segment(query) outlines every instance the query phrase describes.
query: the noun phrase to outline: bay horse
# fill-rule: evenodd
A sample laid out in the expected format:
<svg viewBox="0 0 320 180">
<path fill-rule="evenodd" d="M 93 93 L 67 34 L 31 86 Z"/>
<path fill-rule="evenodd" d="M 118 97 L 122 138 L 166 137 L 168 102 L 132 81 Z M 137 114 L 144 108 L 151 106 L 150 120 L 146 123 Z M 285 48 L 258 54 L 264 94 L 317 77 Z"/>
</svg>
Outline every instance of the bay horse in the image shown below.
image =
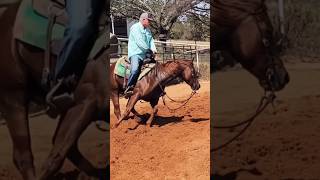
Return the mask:
<svg viewBox="0 0 320 180">
<path fill-rule="evenodd" d="M 268 15 L 264 0 L 246 0 L 242 1 L 234 0 L 215 0 L 211 5 L 211 10 L 213 15 L 211 19 L 211 33 L 213 37 L 211 40 L 211 54 L 214 55 L 217 51 L 224 58 L 221 63 L 217 57 L 212 55 L 213 59 L 211 65 L 211 72 L 220 68 L 218 64 L 222 65 L 235 64 L 234 61 L 239 63 L 259 80 L 260 85 L 267 91 L 278 91 L 284 88 L 289 81 L 289 75 L 279 56 L 278 50 L 281 41 L 276 41 L 272 25 Z"/>
<path fill-rule="evenodd" d="M 91 176 L 95 176 L 106 179 L 107 169 L 99 169 L 93 166 L 81 153 L 78 147 L 78 141 L 80 136 L 92 121 L 99 120 L 107 120 L 109 104 L 108 100 L 109 86 L 107 81 L 108 77 L 109 62 L 107 51 L 105 52 L 97 59 L 88 61 L 82 76 L 77 85 L 74 91 L 74 101 L 71 107 L 61 112 L 58 124 L 52 139 L 53 145 L 49 155 L 43 165 L 40 174 L 36 177 L 33 155 L 31 147 L 31 143 L 28 116 L 28 105 L 32 100 L 41 104 L 45 103 L 45 96 L 47 93 L 41 86 L 41 77 L 44 64 L 44 51 L 40 49 L 13 38 L 13 28 L 20 2 L 7 5 L 6 10 L 0 18 L 0 33 L 2 37 L 0 45 L 0 82 L 1 86 L 0 91 L 1 96 L 0 101 L 0 110 L 5 120 L 10 133 L 13 145 L 13 160 L 16 167 L 25 180 L 30 180 L 39 179 L 44 180 L 52 178 L 58 172 L 66 158 L 67 158 L 80 170 Z M 110 22 L 106 22 L 108 27 Z"/>
<path fill-rule="evenodd" d="M 193 61 L 189 60 L 182 59 L 180 60 L 172 60 L 162 64 L 158 63 L 156 65 L 153 69 L 140 80 L 136 84 L 134 88 L 132 96 L 131 96 L 128 101 L 124 112 L 121 116 L 119 101 L 119 94 L 124 92 L 123 88 L 124 78 L 119 76 L 114 73 L 115 63 L 111 64 L 110 69 L 110 83 L 111 88 L 110 97 L 112 100 L 114 107 L 114 112 L 118 120 L 114 127 L 117 127 L 123 120 L 128 118 L 131 111 L 134 114 L 136 118 L 139 118 L 139 113 L 133 108 L 138 100 L 143 100 L 149 102 L 153 110 L 148 120 L 150 126 L 152 126 L 152 122 L 158 111 L 157 106 L 160 97 L 165 94 L 164 89 L 166 85 L 173 80 L 179 77 L 184 81 L 191 87 L 194 92 L 200 88 L 200 84 L 198 80 L 198 74 L 193 65 Z"/>
</svg>

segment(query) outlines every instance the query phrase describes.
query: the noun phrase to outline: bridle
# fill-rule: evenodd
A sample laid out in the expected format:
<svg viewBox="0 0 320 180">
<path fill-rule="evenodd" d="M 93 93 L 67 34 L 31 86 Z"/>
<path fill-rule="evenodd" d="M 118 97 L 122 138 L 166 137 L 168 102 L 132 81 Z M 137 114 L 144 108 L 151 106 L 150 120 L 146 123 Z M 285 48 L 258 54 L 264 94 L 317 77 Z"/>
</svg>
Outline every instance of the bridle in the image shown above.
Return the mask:
<svg viewBox="0 0 320 180">
<path fill-rule="evenodd" d="M 263 96 L 262 96 L 258 105 L 255 112 L 254 111 L 253 115 L 246 119 L 235 124 L 230 125 L 218 126 L 213 126 L 213 129 L 231 129 L 236 128 L 241 126 L 245 127 L 238 133 L 230 139 L 224 143 L 218 146 L 211 149 L 210 151 L 212 152 L 217 151 L 225 147 L 241 136 L 252 124 L 257 116 L 263 112 L 266 107 L 271 103 L 274 108 L 274 101 L 276 97 L 275 92 L 275 90 L 273 86 L 272 77 L 277 74 L 276 73 L 276 67 L 278 64 L 275 60 L 273 56 L 273 53 L 271 49 L 271 44 L 264 32 L 262 29 L 262 23 L 265 23 L 260 19 L 260 15 L 265 12 L 265 6 L 262 4 L 256 11 L 252 13 L 248 13 L 248 17 L 253 16 L 255 20 L 258 25 L 258 28 L 262 37 L 262 42 L 264 46 L 267 50 L 267 55 L 269 62 L 265 72 L 265 79 L 261 80 L 260 79 L 260 84 L 263 86 L 265 91 Z M 270 90 L 267 90 L 266 87 L 270 87 Z"/>
<path fill-rule="evenodd" d="M 276 56 L 273 49 L 272 48 L 273 43 L 273 39 L 268 38 L 268 36 L 266 33 L 266 29 L 263 29 L 263 27 L 267 27 L 265 20 L 261 16 L 265 13 L 266 9 L 265 5 L 262 3 L 259 8 L 255 11 L 251 13 L 248 14 L 248 17 L 252 16 L 254 19 L 257 25 L 259 31 L 261 35 L 263 45 L 266 50 L 266 54 L 268 62 L 266 70 L 265 69 L 264 79 L 260 80 L 260 84 L 266 89 L 266 86 L 270 88 L 269 92 L 270 91 L 274 93 L 275 89 L 274 84 L 273 86 L 273 81 L 272 77 L 276 77 L 277 73 L 276 72 L 276 67 L 279 66 L 280 61 L 275 60 L 275 56 Z"/>
</svg>

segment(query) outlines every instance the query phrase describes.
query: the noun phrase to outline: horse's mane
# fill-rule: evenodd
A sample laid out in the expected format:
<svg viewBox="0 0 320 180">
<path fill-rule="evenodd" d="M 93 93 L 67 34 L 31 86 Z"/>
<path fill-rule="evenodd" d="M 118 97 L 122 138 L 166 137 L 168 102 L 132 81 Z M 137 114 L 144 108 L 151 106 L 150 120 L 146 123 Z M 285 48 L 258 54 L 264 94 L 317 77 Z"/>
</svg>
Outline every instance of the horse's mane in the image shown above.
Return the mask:
<svg viewBox="0 0 320 180">
<path fill-rule="evenodd" d="M 167 62 L 163 63 L 159 63 L 157 62 L 156 66 L 150 71 L 151 72 L 146 75 L 150 77 L 152 76 L 157 77 L 160 81 L 167 77 L 168 73 L 168 72 L 170 73 L 172 72 L 172 75 L 174 75 L 174 71 L 173 73 L 172 71 L 168 71 L 168 67 L 169 69 L 170 70 L 170 66 L 171 66 L 173 71 L 173 64 L 181 63 L 183 61 L 187 61 L 184 59 L 180 59 L 182 60 L 168 60 Z"/>
</svg>

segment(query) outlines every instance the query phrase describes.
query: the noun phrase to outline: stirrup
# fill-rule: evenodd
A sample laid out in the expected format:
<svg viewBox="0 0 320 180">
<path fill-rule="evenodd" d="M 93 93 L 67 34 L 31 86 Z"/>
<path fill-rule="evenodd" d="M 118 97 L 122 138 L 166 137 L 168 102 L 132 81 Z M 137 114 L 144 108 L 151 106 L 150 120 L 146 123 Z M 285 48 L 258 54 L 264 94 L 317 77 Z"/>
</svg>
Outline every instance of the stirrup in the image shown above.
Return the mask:
<svg viewBox="0 0 320 180">
<path fill-rule="evenodd" d="M 62 84 L 63 80 L 63 79 L 59 80 L 58 81 L 58 82 L 49 92 L 46 96 L 46 102 L 49 106 L 54 107 L 56 106 L 52 103 L 53 94 L 54 95 Z"/>
<path fill-rule="evenodd" d="M 134 87 L 132 86 L 131 86 L 127 87 L 127 88 L 124 92 L 124 96 L 127 100 L 131 95 L 132 97 Z"/>
<path fill-rule="evenodd" d="M 47 95 L 46 98 L 46 102 L 49 106 L 51 111 L 56 111 L 60 112 L 71 106 L 74 102 L 74 95 L 66 92 L 61 94 L 55 95 L 55 94 L 59 89 L 63 83 L 64 81 L 64 79 L 60 80 L 58 80 L 58 82 L 51 90 Z"/>
<path fill-rule="evenodd" d="M 125 93 L 124 92 L 124 97 L 127 99 L 131 97 L 133 95 L 133 91 L 129 91 Z"/>
</svg>

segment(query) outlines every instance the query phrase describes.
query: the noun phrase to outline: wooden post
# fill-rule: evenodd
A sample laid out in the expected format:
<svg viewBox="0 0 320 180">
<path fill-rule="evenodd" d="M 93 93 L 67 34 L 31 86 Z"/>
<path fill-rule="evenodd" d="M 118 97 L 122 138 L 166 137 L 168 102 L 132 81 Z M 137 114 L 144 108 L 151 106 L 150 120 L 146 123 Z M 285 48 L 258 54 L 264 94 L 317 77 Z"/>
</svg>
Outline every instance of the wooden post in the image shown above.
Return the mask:
<svg viewBox="0 0 320 180">
<path fill-rule="evenodd" d="M 198 50 L 197 45 L 195 46 L 196 54 L 197 67 L 198 73 L 200 71 L 199 64 L 199 54 Z"/>
<path fill-rule="evenodd" d="M 113 34 L 115 34 L 114 30 L 115 32 L 114 27 L 114 18 L 111 14 L 111 18 L 110 16 L 111 19 L 112 31 Z"/>
</svg>

